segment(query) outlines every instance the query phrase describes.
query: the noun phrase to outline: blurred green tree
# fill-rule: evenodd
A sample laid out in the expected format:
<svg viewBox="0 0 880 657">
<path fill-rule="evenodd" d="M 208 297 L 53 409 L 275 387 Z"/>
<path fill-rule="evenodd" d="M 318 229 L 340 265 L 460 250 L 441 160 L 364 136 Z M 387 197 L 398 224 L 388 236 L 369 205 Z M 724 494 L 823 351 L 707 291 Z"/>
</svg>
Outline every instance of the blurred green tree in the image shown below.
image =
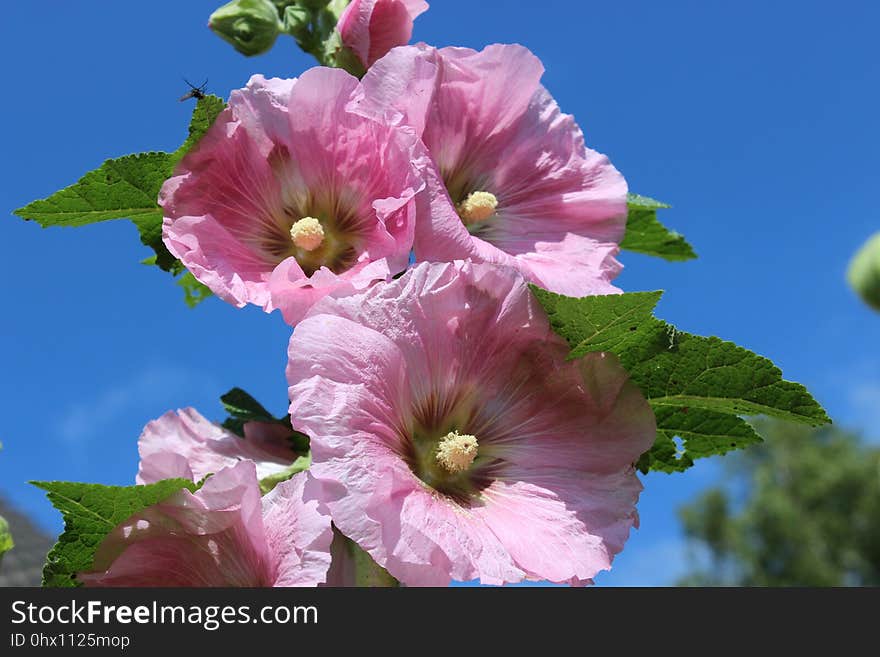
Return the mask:
<svg viewBox="0 0 880 657">
<path fill-rule="evenodd" d="M 705 491 L 696 501 L 678 510 L 698 566 L 678 583 L 683 586 L 880 586 L 880 449 L 863 444 L 858 435 L 832 427 L 813 429 L 777 421 L 760 421 L 759 431 L 766 443 L 726 457 L 726 475 L 721 485 Z"/>
</svg>

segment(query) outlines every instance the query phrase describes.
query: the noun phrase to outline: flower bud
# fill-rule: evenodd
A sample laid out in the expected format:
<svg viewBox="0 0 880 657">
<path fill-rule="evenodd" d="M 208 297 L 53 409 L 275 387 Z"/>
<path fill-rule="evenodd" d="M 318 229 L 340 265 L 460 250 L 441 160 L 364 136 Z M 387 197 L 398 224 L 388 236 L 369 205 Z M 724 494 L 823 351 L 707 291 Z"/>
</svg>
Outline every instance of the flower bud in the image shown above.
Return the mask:
<svg viewBox="0 0 880 657">
<path fill-rule="evenodd" d="M 275 5 L 269 0 L 233 0 L 215 11 L 209 18 L 209 27 L 219 36 L 231 44 L 241 53 L 248 56 L 263 54 L 271 48 L 282 28 Z"/>
<path fill-rule="evenodd" d="M 312 11 L 316 11 L 322 9 L 328 5 L 331 0 L 297 0 L 296 4 L 297 4 L 307 9 Z M 287 4 L 293 4 L 288 0 L 287 0 Z M 337 0 L 337 4 L 339 4 Z"/>
<path fill-rule="evenodd" d="M 850 285 L 869 306 L 880 311 L 880 232 L 877 232 L 866 242 L 851 260 L 847 274 Z"/>
<path fill-rule="evenodd" d="M 411 38 L 414 19 L 429 8 L 425 0 L 353 0 L 341 14 L 337 26 L 343 46 L 356 55 L 365 70 L 394 47 L 407 44 Z"/>
<path fill-rule="evenodd" d="M 283 30 L 298 39 L 304 39 L 308 38 L 310 30 L 310 23 L 312 19 L 312 14 L 307 8 L 299 6 L 287 6 L 283 12 Z"/>
</svg>

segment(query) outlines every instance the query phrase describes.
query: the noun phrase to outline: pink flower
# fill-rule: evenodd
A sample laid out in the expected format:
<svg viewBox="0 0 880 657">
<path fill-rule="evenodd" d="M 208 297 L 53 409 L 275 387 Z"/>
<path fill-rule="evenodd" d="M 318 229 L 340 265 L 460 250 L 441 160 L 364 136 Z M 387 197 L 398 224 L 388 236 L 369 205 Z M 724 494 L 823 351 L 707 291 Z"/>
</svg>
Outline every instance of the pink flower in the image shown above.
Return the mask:
<svg viewBox="0 0 880 657">
<path fill-rule="evenodd" d="M 444 585 L 451 579 L 497 584 L 530 580 L 583 583 L 610 565 L 637 519 L 635 506 L 641 487 L 632 464 L 653 442 L 656 424 L 650 406 L 613 356 L 598 353 L 567 362 L 568 346 L 551 331 L 545 314 L 519 275 L 508 269 L 479 263 L 419 264 L 397 280 L 350 298 L 324 298 L 297 327 L 290 342 L 288 377 L 294 427 L 310 434 L 313 462 L 305 496 L 321 499 L 337 527 L 397 578 L 408 585 Z"/>
<path fill-rule="evenodd" d="M 421 136 L 435 165 L 428 175 L 431 211 L 416 225 L 415 252 L 418 261 L 449 261 L 462 258 L 514 267 L 529 281 L 556 292 L 572 296 L 618 292 L 610 283 L 622 268 L 614 257 L 625 229 L 627 184 L 605 156 L 585 147 L 583 135 L 572 116 L 561 113 L 557 104 L 540 82 L 544 66 L 528 49 L 517 45 L 492 45 L 480 52 L 462 48 L 435 49 L 422 45 L 394 49 L 372 67 L 363 80 L 364 97 L 358 103 L 362 112 L 411 125 Z"/>
<path fill-rule="evenodd" d="M 317 503 L 303 501 L 303 489 L 307 475 L 302 473 L 278 485 L 261 500 L 254 462 L 243 461 L 212 475 L 196 493 L 182 490 L 163 501 L 135 514 L 115 528 L 101 543 L 96 553 L 92 572 L 79 574 L 79 579 L 87 586 L 215 587 L 314 586 L 325 581 L 330 562 L 331 531 L 329 518 L 317 511 Z"/>
<path fill-rule="evenodd" d="M 146 425 L 138 443 L 140 462 L 137 483 L 147 484 L 170 478 L 184 478 L 197 481 L 224 468 L 233 466 L 243 459 L 255 462 L 258 479 L 282 472 L 295 461 L 298 455 L 292 448 L 289 439 L 292 430 L 281 425 L 262 422 L 249 422 L 244 425 L 244 439 L 206 419 L 193 408 L 185 408 L 176 412 L 170 411 Z"/>
<path fill-rule="evenodd" d="M 366 69 L 394 47 L 407 44 L 411 38 L 414 20 L 429 8 L 428 3 L 421 0 L 353 0 L 341 15 L 337 26 L 343 45 L 353 51 Z"/>
<path fill-rule="evenodd" d="M 392 127 L 346 110 L 346 105 L 359 87 L 357 79 L 340 70 L 315 67 L 295 81 L 252 77 L 246 88 L 232 93 L 228 106 L 162 189 L 159 200 L 164 210 L 164 241 L 171 252 L 202 282 L 223 299 L 240 307 L 250 302 L 270 311 L 278 306 L 288 323 L 295 323 L 316 300 L 334 290 L 358 291 L 405 268 L 412 245 L 415 208 L 414 196 L 424 185 L 421 172 L 414 162 L 418 141 L 408 130 Z"/>
</svg>

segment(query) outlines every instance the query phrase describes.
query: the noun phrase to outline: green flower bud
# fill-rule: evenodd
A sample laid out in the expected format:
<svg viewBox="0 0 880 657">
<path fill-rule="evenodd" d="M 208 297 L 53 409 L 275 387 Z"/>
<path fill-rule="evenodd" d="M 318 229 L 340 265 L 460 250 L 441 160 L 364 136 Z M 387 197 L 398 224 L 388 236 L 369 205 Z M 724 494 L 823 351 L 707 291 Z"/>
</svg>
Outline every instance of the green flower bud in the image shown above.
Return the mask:
<svg viewBox="0 0 880 657">
<path fill-rule="evenodd" d="M 330 3 L 323 3 L 326 5 L 324 13 L 333 21 L 334 25 L 339 19 L 347 7 L 351 4 L 352 0 L 330 0 Z"/>
<path fill-rule="evenodd" d="M 330 4 L 331 0 L 271 0 L 277 9 L 280 16 L 284 15 L 285 10 L 289 7 L 297 6 L 309 12 L 315 12 L 324 8 Z M 344 5 L 349 4 L 348 0 L 343 0 Z M 334 1 L 339 2 L 339 0 Z"/>
<path fill-rule="evenodd" d="M 279 15 L 283 15 L 284 11 L 286 7 L 296 5 L 298 0 L 271 0 L 277 9 Z"/>
<path fill-rule="evenodd" d="M 304 7 L 294 6 L 289 6 L 284 10 L 283 17 L 283 28 L 286 33 L 290 34 L 299 39 L 305 39 L 309 37 L 310 33 L 310 23 L 312 19 L 312 15 L 310 11 Z"/>
<path fill-rule="evenodd" d="M 296 4 L 297 4 L 312 11 L 316 11 L 325 7 L 330 3 L 330 0 L 298 0 Z"/>
<path fill-rule="evenodd" d="M 869 306 L 880 311 L 880 232 L 873 235 L 861 248 L 851 260 L 847 274 L 850 285 Z"/>
<path fill-rule="evenodd" d="M 233 0 L 215 11 L 209 18 L 209 27 L 219 36 L 235 47 L 240 53 L 249 56 L 265 53 L 271 48 L 282 28 L 275 5 L 269 0 Z"/>
</svg>

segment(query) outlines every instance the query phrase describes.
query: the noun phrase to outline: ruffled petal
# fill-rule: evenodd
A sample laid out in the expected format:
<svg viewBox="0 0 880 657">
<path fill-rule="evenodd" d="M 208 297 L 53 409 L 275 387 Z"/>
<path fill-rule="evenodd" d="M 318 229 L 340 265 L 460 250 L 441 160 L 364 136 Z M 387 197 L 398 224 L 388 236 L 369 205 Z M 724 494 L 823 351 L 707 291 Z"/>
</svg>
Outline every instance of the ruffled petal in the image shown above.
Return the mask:
<svg viewBox="0 0 880 657">
<path fill-rule="evenodd" d="M 426 172 L 427 193 L 419 200 L 420 210 L 413 244 L 417 261 L 442 262 L 465 259 L 515 268 L 529 281 L 556 292 L 576 296 L 617 293 L 611 282 L 622 268 L 615 258 L 627 219 L 627 183 L 605 156 L 586 148 L 581 130 L 570 115 L 564 114 L 539 80 L 544 69 L 537 58 L 521 46 L 496 44 L 478 52 L 461 48 L 434 49 L 423 45 L 396 48 L 374 65 L 364 78 L 362 96 L 354 100 L 355 111 L 410 127 L 422 136 L 431 164 Z M 494 215 L 466 226 L 456 209 L 474 192 L 489 193 L 494 199 Z"/>
<path fill-rule="evenodd" d="M 244 425 L 245 438 L 241 438 L 204 418 L 194 408 L 186 408 L 176 412 L 170 411 L 159 418 L 147 424 L 138 442 L 140 461 L 137 483 L 147 484 L 170 478 L 184 478 L 198 481 L 207 475 L 235 465 L 242 460 L 254 461 L 260 479 L 284 470 L 298 457 L 287 440 L 291 431 L 280 425 L 266 426 L 262 423 L 251 422 Z"/>
<path fill-rule="evenodd" d="M 154 586 L 163 587 L 272 586 L 273 575 L 261 517 L 260 492 L 253 462 L 244 461 L 213 475 L 195 494 L 183 490 L 133 516 L 121 524 L 106 537 L 96 551 L 93 572 L 82 574 L 77 578 L 87 586 Z"/>
<path fill-rule="evenodd" d="M 584 584 L 612 562 L 636 520 L 635 505 L 641 487 L 632 464 L 653 442 L 656 427 L 650 406 L 612 355 L 596 354 L 568 362 L 569 347 L 551 331 L 547 318 L 522 279 L 514 270 L 467 262 L 419 264 L 398 279 L 353 297 L 326 297 L 315 305 L 291 337 L 287 375 L 294 427 L 311 435 L 313 462 L 305 496 L 318 500 L 342 532 L 357 543 L 394 576 L 409 585 L 443 585 L 453 578 L 499 584 L 535 579 Z M 441 492 L 420 479 L 413 435 L 415 425 L 448 431 L 449 421 L 479 442 L 478 456 L 469 470 L 474 488 L 462 496 Z"/>
<path fill-rule="evenodd" d="M 357 55 L 364 67 L 369 67 L 394 47 L 408 43 L 411 37 L 415 18 L 428 9 L 428 4 L 422 0 L 353 0 L 341 15 L 337 25 L 343 45 L 349 48 Z"/>
<path fill-rule="evenodd" d="M 239 307 L 252 302 L 268 312 L 281 306 L 286 318 L 300 318 L 312 303 L 330 291 L 358 290 L 406 267 L 411 249 L 418 209 L 415 199 L 424 186 L 422 170 L 428 161 L 419 156 L 419 140 L 411 128 L 384 123 L 347 108 L 362 94 L 358 79 L 339 69 L 313 68 L 294 81 L 253 76 L 245 89 L 233 92 L 229 104 L 194 149 L 183 158 L 176 174 L 161 188 L 160 203 L 164 209 L 163 240 L 171 252 L 202 282 L 220 297 Z M 296 222 L 309 217 L 321 223 L 325 246 L 313 256 L 293 240 L 290 231 Z"/>
<path fill-rule="evenodd" d="M 325 581 L 331 561 L 330 549 L 332 534 L 329 516 L 318 512 L 318 501 L 305 501 L 303 494 L 308 473 L 299 473 L 289 480 L 279 484 L 263 498 L 263 520 L 266 530 L 266 538 L 274 572 L 274 586 L 280 587 L 303 586 L 316 586 Z"/>
</svg>

